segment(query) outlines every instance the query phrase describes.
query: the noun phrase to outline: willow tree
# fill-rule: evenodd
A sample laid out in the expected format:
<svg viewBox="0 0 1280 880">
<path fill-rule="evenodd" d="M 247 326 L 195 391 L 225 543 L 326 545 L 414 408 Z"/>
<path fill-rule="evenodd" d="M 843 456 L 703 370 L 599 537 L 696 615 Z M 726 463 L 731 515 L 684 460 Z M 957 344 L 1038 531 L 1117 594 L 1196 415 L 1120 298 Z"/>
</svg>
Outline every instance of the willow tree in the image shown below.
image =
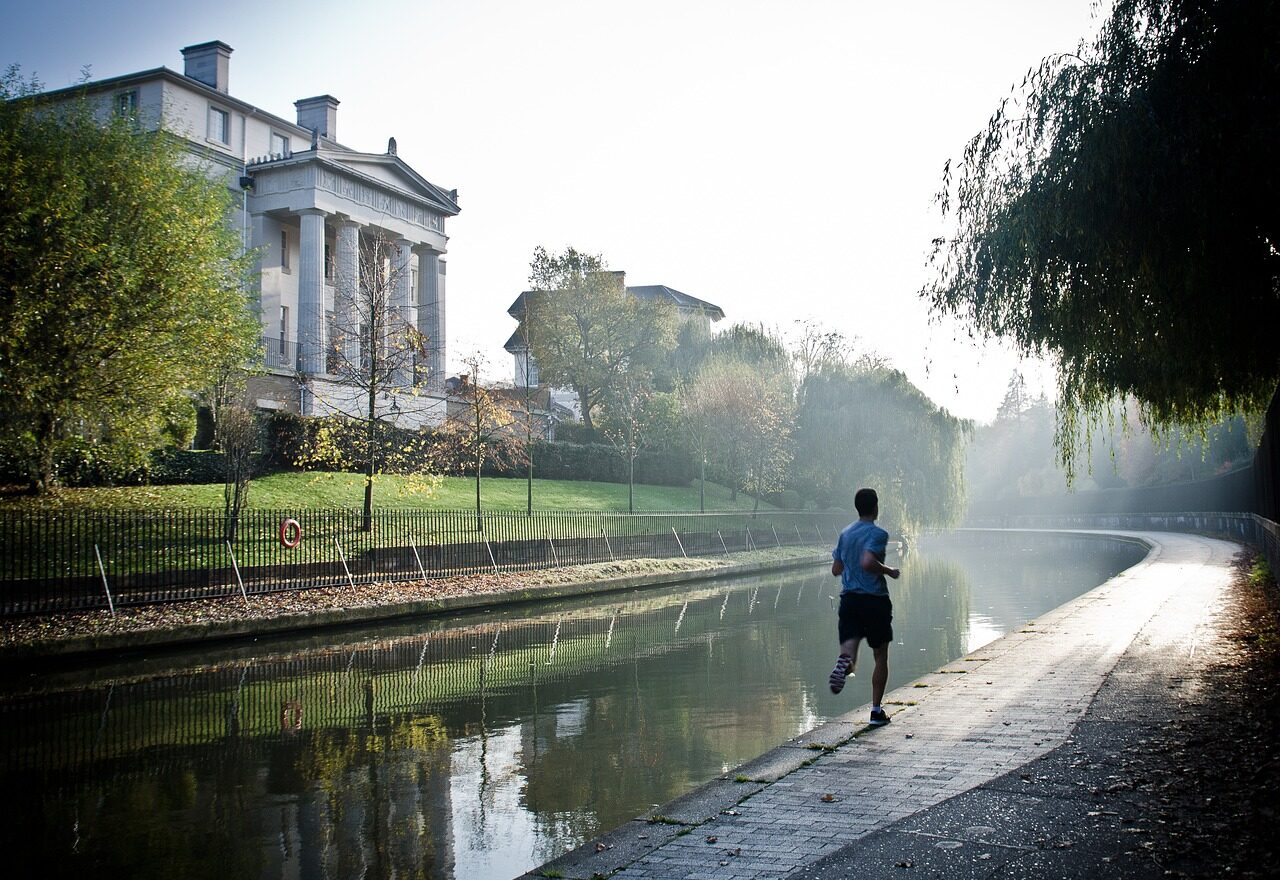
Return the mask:
<svg viewBox="0 0 1280 880">
<path fill-rule="evenodd" d="M 965 509 L 965 448 L 971 425 L 935 405 L 899 371 L 882 368 L 862 369 L 837 364 L 808 375 L 794 424 L 795 483 L 830 504 L 852 509 L 854 491 L 861 485 L 878 488 L 885 519 L 902 529 L 954 525 Z"/>
<path fill-rule="evenodd" d="M 1144 422 L 1156 427 L 1211 424 L 1229 413 L 1264 408 L 1280 379 L 1280 350 L 1273 338 L 1280 321 L 1280 178 L 1275 163 L 1280 134 L 1280 7 L 1269 0 L 1118 0 L 1093 41 L 1082 42 L 1076 52 L 1049 57 L 1029 73 L 1015 97 L 1005 101 L 966 147 L 954 177 L 948 162 L 939 201 L 952 233 L 935 241 L 935 280 L 921 292 L 939 314 L 961 316 L 978 331 L 1010 340 L 1025 353 L 1051 356 L 1060 368 L 1057 446 L 1070 473 L 1083 437 L 1105 420 L 1110 400 L 1128 395 L 1138 401 Z"/>
<path fill-rule="evenodd" d="M 222 364 L 248 359 L 260 331 L 246 295 L 245 262 L 237 229 L 228 222 L 230 198 L 226 185 L 195 166 L 170 135 L 140 130 L 131 117 L 106 117 L 87 95 L 54 100 L 39 94 L 40 86 L 10 69 L 0 81 L 0 441 L 6 455 L 26 468 L 34 491 L 47 491 L 56 484 L 60 456 L 70 447 L 128 467 L 162 442 L 167 417 L 178 405 L 190 410 L 190 394 L 214 383 Z"/>
</svg>

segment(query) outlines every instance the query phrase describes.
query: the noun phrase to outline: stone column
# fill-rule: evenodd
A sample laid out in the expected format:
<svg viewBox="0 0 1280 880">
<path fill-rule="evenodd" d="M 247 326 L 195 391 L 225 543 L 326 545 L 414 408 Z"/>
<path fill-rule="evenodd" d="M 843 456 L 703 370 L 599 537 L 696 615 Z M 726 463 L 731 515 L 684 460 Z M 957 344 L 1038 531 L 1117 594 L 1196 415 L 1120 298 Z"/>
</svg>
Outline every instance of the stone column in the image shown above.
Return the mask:
<svg viewBox="0 0 1280 880">
<path fill-rule="evenodd" d="M 337 225 L 335 264 L 335 312 L 341 338 L 343 358 L 349 368 L 358 369 L 360 364 L 360 350 L 363 343 L 360 334 L 361 312 L 357 299 L 359 292 L 359 224 L 343 217 Z"/>
<path fill-rule="evenodd" d="M 413 383 L 413 352 L 407 349 L 410 344 L 405 331 L 409 327 L 416 326 L 416 307 L 413 302 L 411 261 L 413 244 L 404 238 L 396 241 L 393 256 L 394 289 L 391 304 L 392 322 L 390 330 L 394 337 L 391 343 L 401 363 L 396 372 L 395 379 L 396 385 L 405 386 Z"/>
<path fill-rule="evenodd" d="M 428 352 L 425 367 L 427 374 L 427 388 L 432 391 L 442 391 L 444 378 L 444 300 L 441 274 L 440 252 L 423 245 L 418 251 L 419 279 L 417 322 L 418 329 L 425 336 Z"/>
<path fill-rule="evenodd" d="M 298 331 L 300 351 L 299 370 L 308 375 L 323 375 L 326 371 L 326 352 L 327 346 L 324 307 L 324 248 L 325 212 L 318 209 L 306 209 L 299 212 L 301 229 L 298 274 Z"/>
</svg>

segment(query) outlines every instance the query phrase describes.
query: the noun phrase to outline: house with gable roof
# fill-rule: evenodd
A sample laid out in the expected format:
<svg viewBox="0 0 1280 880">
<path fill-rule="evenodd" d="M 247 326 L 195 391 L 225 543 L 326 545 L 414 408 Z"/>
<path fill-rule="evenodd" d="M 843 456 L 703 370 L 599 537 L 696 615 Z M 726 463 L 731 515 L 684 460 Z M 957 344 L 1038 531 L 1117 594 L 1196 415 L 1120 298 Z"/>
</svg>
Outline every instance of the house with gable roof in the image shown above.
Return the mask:
<svg viewBox="0 0 1280 880">
<path fill-rule="evenodd" d="M 712 324 L 725 318 L 725 313 L 721 307 L 665 285 L 625 286 L 625 272 L 615 271 L 628 295 L 648 300 L 660 299 L 673 303 L 684 332 L 709 338 Z M 508 314 L 518 322 L 517 328 L 504 344 L 504 349 L 514 357 L 514 386 L 519 387 L 539 387 L 543 384 L 540 379 L 537 364 L 528 344 L 527 328 L 525 322 L 528 306 L 542 291 L 523 291 L 507 309 Z M 560 413 L 572 412 L 575 418 L 581 417 L 577 395 L 567 389 L 550 389 L 550 404 Z"/>
</svg>

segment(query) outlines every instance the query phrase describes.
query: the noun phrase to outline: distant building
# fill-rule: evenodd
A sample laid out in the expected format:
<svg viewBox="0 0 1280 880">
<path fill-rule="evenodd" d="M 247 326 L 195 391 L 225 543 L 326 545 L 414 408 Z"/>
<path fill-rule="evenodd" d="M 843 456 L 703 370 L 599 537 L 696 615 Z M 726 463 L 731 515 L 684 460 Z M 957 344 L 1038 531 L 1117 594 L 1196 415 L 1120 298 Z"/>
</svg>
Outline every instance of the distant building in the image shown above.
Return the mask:
<svg viewBox="0 0 1280 880">
<path fill-rule="evenodd" d="M 711 325 L 726 316 L 721 307 L 664 285 L 625 286 L 626 294 L 647 300 L 663 299 L 674 304 L 684 331 L 705 337 L 709 337 Z M 540 291 L 525 291 L 520 294 L 507 310 L 509 315 L 519 321 L 519 326 L 504 345 L 504 349 L 512 354 L 514 362 L 514 383 L 516 387 L 539 387 L 541 383 L 537 364 L 528 347 L 525 321 L 528 298 L 537 297 Z M 565 389 L 552 389 L 551 400 L 562 408 L 572 411 L 576 417 L 580 417 L 577 395 Z M 620 276 L 625 276 L 624 272 L 616 272 Z"/>
<path fill-rule="evenodd" d="M 362 153 L 337 142 L 337 99 L 325 94 L 296 101 L 296 122 L 276 116 L 229 94 L 230 46 L 218 41 L 185 47 L 183 74 L 161 67 L 61 90 L 69 96 L 83 91 L 101 103 L 102 111 L 134 115 L 146 129 L 160 128 L 183 137 L 187 151 L 227 184 L 238 202 L 238 221 L 246 249 L 259 249 L 259 304 L 265 374 L 251 380 L 250 397 L 261 407 L 319 415 L 352 410 L 356 395 L 333 375 L 335 329 L 352 300 L 360 242 L 386 242 L 387 262 L 397 270 L 393 307 L 427 337 L 427 350 L 414 365 L 415 374 L 429 376 L 427 406 L 397 407 L 393 393 L 385 402 L 407 424 L 436 423 L 444 416 L 446 219 L 459 213 L 457 192 L 434 185 L 397 157 L 394 137 L 382 153 Z"/>
</svg>

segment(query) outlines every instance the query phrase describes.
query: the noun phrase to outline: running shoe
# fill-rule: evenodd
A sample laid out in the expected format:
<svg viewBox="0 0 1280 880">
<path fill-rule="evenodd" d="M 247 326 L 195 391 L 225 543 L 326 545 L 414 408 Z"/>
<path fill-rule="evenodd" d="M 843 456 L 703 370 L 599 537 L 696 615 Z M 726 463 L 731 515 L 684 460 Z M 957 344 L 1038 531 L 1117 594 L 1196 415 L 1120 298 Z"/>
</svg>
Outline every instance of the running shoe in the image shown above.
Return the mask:
<svg viewBox="0 0 1280 880">
<path fill-rule="evenodd" d="M 835 666 L 830 675 L 829 680 L 830 689 L 833 694 L 839 694 L 844 687 L 847 677 L 853 674 L 853 660 L 851 656 L 841 654 L 836 662 Z"/>
<path fill-rule="evenodd" d="M 870 714 L 869 724 L 872 726 L 882 726 L 890 722 L 890 716 L 882 709 L 873 709 Z"/>
</svg>

